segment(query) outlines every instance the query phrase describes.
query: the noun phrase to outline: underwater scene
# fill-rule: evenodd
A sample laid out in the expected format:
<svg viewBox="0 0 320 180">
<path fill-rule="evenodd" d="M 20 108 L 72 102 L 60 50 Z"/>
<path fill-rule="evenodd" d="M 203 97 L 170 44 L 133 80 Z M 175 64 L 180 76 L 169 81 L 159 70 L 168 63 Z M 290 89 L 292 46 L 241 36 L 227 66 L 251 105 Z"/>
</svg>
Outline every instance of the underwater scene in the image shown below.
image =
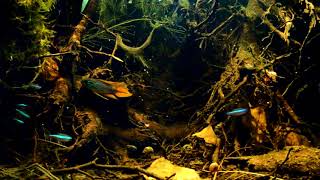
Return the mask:
<svg viewBox="0 0 320 180">
<path fill-rule="evenodd" d="M 0 46 L 0 179 L 74 180 L 91 179 L 152 180 L 279 179 L 320 179 L 320 1 L 315 0 L 97 0 L 1 0 L 0 5 L 1 21 Z"/>
</svg>

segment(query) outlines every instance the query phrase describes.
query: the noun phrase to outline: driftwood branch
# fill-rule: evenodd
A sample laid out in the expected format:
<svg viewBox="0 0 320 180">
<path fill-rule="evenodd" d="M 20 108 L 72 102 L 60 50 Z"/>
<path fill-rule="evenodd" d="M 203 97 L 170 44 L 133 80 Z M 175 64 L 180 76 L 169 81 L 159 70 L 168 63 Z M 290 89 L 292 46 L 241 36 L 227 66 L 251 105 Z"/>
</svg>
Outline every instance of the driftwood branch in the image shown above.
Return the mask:
<svg viewBox="0 0 320 180">
<path fill-rule="evenodd" d="M 84 164 L 71 167 L 67 168 L 57 169 L 50 172 L 53 173 L 61 173 L 72 172 L 80 170 L 84 168 L 93 167 L 105 169 L 112 170 L 128 170 L 135 171 L 138 173 L 142 173 L 152 177 L 158 180 L 164 180 L 163 178 L 142 168 L 138 167 L 125 166 L 119 165 L 108 165 L 98 164 L 96 163 L 97 159 L 96 159 L 92 161 Z"/>
<path fill-rule="evenodd" d="M 319 149 L 302 146 L 290 146 L 292 147 L 287 147 L 283 150 L 279 151 L 272 151 L 266 154 L 262 155 L 252 156 L 230 157 L 225 158 L 225 160 L 232 161 L 247 161 L 250 168 L 251 166 L 253 171 L 265 171 L 272 172 L 276 169 L 278 174 L 282 172 L 287 173 L 301 173 L 311 175 L 320 175 L 320 151 Z M 282 171 L 278 171 L 280 167 Z"/>
<path fill-rule="evenodd" d="M 276 93 L 276 96 L 280 101 L 282 103 L 284 108 L 288 114 L 289 114 L 293 121 L 294 121 L 298 124 L 302 123 L 301 122 L 300 119 L 296 114 L 292 108 L 286 100 L 278 90 Z"/>
</svg>

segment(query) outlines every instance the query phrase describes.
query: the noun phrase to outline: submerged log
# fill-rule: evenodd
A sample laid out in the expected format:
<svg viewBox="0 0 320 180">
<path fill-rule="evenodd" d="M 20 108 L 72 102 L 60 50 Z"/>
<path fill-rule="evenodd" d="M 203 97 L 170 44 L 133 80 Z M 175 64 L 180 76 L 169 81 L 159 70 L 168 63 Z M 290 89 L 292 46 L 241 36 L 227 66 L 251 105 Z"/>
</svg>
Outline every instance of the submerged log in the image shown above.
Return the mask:
<svg viewBox="0 0 320 180">
<path fill-rule="evenodd" d="M 320 176 L 320 149 L 302 146 L 287 146 L 284 150 L 276 151 L 272 151 L 266 154 L 253 156 L 246 156 L 231 158 L 233 157 L 225 158 L 228 160 L 238 160 L 247 161 L 250 169 L 254 171 L 264 171 L 281 174 L 285 174 L 294 173 L 311 175 Z"/>
</svg>

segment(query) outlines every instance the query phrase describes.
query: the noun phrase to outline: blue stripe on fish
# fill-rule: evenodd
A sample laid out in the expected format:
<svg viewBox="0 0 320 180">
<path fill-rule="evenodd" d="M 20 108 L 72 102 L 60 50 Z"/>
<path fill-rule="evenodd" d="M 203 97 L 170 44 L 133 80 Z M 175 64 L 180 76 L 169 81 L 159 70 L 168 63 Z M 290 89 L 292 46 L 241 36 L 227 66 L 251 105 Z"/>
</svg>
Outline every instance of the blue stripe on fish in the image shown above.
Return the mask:
<svg viewBox="0 0 320 180">
<path fill-rule="evenodd" d="M 29 115 L 25 112 L 21 110 L 17 109 L 15 109 L 19 114 L 26 118 L 30 119 L 30 115 Z"/>
<path fill-rule="evenodd" d="M 85 79 L 81 81 L 87 88 L 95 92 L 100 93 L 107 94 L 111 94 L 116 92 L 112 87 L 111 85 L 107 85 L 107 84 L 96 79 Z"/>
<path fill-rule="evenodd" d="M 28 85 L 30 89 L 36 90 L 40 90 L 42 87 L 38 84 L 31 84 L 29 85 Z"/>
<path fill-rule="evenodd" d="M 25 122 L 17 118 L 14 118 L 15 121 L 21 124 L 25 124 L 23 123 Z"/>
<path fill-rule="evenodd" d="M 83 0 L 82 3 L 81 8 L 81 12 L 82 14 L 85 9 L 89 1 L 90 0 Z"/>
<path fill-rule="evenodd" d="M 21 103 L 20 104 L 16 104 L 17 107 L 27 107 L 29 105 Z"/>
<path fill-rule="evenodd" d="M 59 140 L 65 141 L 69 141 L 72 140 L 72 137 L 66 134 L 60 133 L 56 134 L 50 134 L 49 137 L 51 137 L 55 138 Z"/>
<path fill-rule="evenodd" d="M 240 116 L 245 114 L 249 111 L 248 110 L 247 108 L 237 108 L 235 109 L 231 110 L 233 111 L 226 112 L 226 115 L 231 116 Z"/>
</svg>

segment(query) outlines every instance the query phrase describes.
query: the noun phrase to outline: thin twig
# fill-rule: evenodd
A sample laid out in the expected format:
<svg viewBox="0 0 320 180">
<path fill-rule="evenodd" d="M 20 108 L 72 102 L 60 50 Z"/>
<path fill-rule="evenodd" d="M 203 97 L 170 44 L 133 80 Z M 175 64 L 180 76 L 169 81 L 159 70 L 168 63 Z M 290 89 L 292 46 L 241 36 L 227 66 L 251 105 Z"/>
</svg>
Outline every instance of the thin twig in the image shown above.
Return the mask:
<svg viewBox="0 0 320 180">
<path fill-rule="evenodd" d="M 78 172 L 85 175 L 91 179 L 93 180 L 96 178 L 90 174 L 89 173 L 84 171 L 80 169 L 77 169 Z"/>
<path fill-rule="evenodd" d="M 61 144 L 54 142 L 43 139 L 38 138 L 37 140 L 40 141 L 51 144 L 64 148 L 66 148 L 68 147 Z"/>
<path fill-rule="evenodd" d="M 271 176 L 263 174 L 251 172 L 243 171 L 218 171 L 218 173 L 237 173 L 246 174 L 258 176 L 263 177 L 267 177 L 274 178 L 276 180 L 283 180 L 285 179 L 274 177 L 275 176 Z"/>
<path fill-rule="evenodd" d="M 300 118 L 298 117 L 292 108 L 286 100 L 278 90 L 276 93 L 276 97 L 282 102 L 283 106 L 292 119 L 294 121 L 298 124 L 301 124 Z"/>
<path fill-rule="evenodd" d="M 288 151 L 288 152 L 283 162 L 275 168 L 275 170 L 270 174 L 273 174 L 276 178 L 276 173 L 285 163 L 285 162 L 289 160 L 289 158 L 290 152 L 294 149 L 291 147 Z"/>
<path fill-rule="evenodd" d="M 68 172 L 77 171 L 82 168 L 90 167 L 91 166 L 99 168 L 109 169 L 120 170 L 131 170 L 139 172 L 148 175 L 146 176 L 150 176 L 158 180 L 165 180 L 165 179 L 157 175 L 142 168 L 138 167 L 134 167 L 117 165 L 108 165 L 98 164 L 95 162 L 99 159 L 96 158 L 96 159 L 90 162 L 84 164 L 71 167 L 67 168 L 57 169 L 50 171 L 53 173 L 57 173 Z"/>
<path fill-rule="evenodd" d="M 125 62 L 123 60 L 118 57 L 114 56 L 113 54 L 105 53 L 100 51 L 96 51 L 92 50 L 85 46 L 79 45 L 80 47 L 85 49 L 86 50 L 91 53 L 102 55 L 108 56 L 113 58 L 121 62 Z"/>
<path fill-rule="evenodd" d="M 49 179 L 54 180 L 59 180 L 59 178 L 54 175 L 48 170 L 39 164 L 37 163 L 35 163 L 31 165 L 25 168 L 28 169 L 35 167 L 36 168 L 43 173 L 45 174 L 43 175 L 46 175 Z"/>
<path fill-rule="evenodd" d="M 114 169 L 124 169 L 136 171 L 140 172 L 147 175 L 148 176 L 154 177 L 155 178 L 159 180 L 165 180 L 165 179 L 157 175 L 142 168 L 138 167 L 123 166 L 117 165 L 106 165 L 98 164 L 94 164 L 96 168 L 97 167 L 103 168 Z"/>
<path fill-rule="evenodd" d="M 236 14 L 233 14 L 230 16 L 223 22 L 209 33 L 202 33 L 202 36 L 207 37 L 209 37 L 216 33 L 216 32 L 230 21 Z"/>
<path fill-rule="evenodd" d="M 66 52 L 56 53 L 50 54 L 42 55 L 37 58 L 51 57 L 56 56 L 60 56 L 69 54 L 73 54 L 76 52 L 72 51 L 70 51 Z"/>
</svg>

